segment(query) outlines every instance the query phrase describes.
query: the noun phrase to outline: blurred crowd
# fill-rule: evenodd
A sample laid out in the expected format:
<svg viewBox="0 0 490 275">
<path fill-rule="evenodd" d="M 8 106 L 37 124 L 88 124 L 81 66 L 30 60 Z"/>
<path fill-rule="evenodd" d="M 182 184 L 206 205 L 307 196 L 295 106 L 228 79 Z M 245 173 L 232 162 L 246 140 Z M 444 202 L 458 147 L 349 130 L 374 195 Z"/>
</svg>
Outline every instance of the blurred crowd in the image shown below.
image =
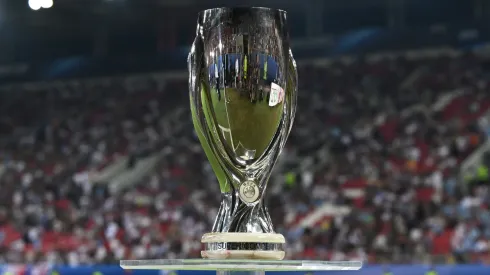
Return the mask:
<svg viewBox="0 0 490 275">
<path fill-rule="evenodd" d="M 304 104 L 316 105 L 309 117 L 300 115 L 298 128 L 307 127 L 306 121 L 302 126 L 301 119 L 310 122 L 320 118 L 325 125 L 315 127 L 319 131 L 327 131 L 331 141 L 329 161 L 315 170 L 302 169 L 302 192 L 311 194 L 309 201 L 352 206 L 348 215 L 326 216 L 305 230 L 295 243 L 298 247 L 292 254 L 299 258 L 323 257 L 336 260 L 361 259 L 373 262 L 394 262 L 407 263 L 433 261 L 471 262 L 488 260 L 489 223 L 487 206 L 490 198 L 488 192 L 488 173 L 484 165 L 466 175 L 466 180 L 461 180 L 460 168 L 463 161 L 486 141 L 488 129 L 487 112 L 490 102 L 490 96 L 487 91 L 489 83 L 484 61 L 468 54 L 458 56 L 419 60 L 395 59 L 369 63 L 356 61 L 352 67 L 335 64 L 325 71 L 316 70 L 324 81 L 313 82 L 316 86 L 303 88 L 321 91 L 321 86 L 328 87 L 327 93 L 318 93 L 318 98 Z M 321 136 L 321 133 L 309 133 L 305 130 L 305 136 Z M 304 173 L 312 175 L 305 180 Z"/>
<path fill-rule="evenodd" d="M 490 199 L 487 156 L 478 168 L 462 175 L 460 165 L 485 144 L 490 123 L 487 111 L 490 106 L 490 78 L 485 59 L 470 53 L 457 53 L 420 58 L 401 56 L 348 58 L 336 61 L 299 65 L 300 87 L 298 109 L 292 133 L 274 170 L 267 199 L 275 230 L 288 238 L 287 257 L 298 259 L 362 260 L 372 262 L 490 262 Z M 0 93 L 0 186 L 0 260 L 11 263 L 39 262 L 77 264 L 112 262 L 123 259 L 200 257 L 200 236 L 210 230 L 220 202 L 218 183 L 193 131 L 188 104 L 186 78 L 158 80 L 149 77 L 135 81 L 116 79 L 90 84 L 86 82 L 34 91 L 20 91 L 14 94 Z M 139 163 L 155 155 L 157 165 L 132 185 L 113 189 L 117 182 L 93 176 L 124 159 L 125 171 L 137 168 Z M 317 211 L 328 208 L 347 210 L 326 212 L 315 219 L 308 219 Z"/>
</svg>

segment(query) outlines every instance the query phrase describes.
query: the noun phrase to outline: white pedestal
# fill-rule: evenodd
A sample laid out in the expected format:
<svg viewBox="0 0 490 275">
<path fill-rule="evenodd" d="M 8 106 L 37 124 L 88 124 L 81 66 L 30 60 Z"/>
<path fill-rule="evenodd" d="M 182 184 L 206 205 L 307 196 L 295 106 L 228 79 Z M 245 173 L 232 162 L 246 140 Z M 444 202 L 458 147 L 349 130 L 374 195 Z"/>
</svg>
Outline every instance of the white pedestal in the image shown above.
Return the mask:
<svg viewBox="0 0 490 275">
<path fill-rule="evenodd" d="M 241 233 L 227 232 L 225 233 L 208 233 L 203 235 L 201 242 L 206 245 L 213 244 L 239 243 L 244 245 L 249 244 L 256 244 L 285 245 L 285 240 L 284 235 L 272 233 Z M 281 250 L 266 250 L 262 249 L 256 250 L 249 250 L 242 248 L 237 250 L 229 249 L 219 249 L 205 250 L 201 252 L 201 256 L 205 259 L 221 260 L 228 259 L 270 260 L 283 260 L 285 256 L 285 252 Z"/>
</svg>

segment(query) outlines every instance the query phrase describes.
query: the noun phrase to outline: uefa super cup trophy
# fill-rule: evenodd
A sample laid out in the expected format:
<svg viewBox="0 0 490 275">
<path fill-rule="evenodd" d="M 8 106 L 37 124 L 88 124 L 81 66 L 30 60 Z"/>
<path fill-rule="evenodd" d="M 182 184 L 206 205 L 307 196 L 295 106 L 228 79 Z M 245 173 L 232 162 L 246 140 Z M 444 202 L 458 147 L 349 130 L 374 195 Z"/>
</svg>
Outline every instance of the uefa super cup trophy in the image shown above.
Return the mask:
<svg viewBox="0 0 490 275">
<path fill-rule="evenodd" d="M 285 254 L 283 248 L 286 239 L 280 234 L 275 233 L 264 199 L 267 183 L 272 169 L 289 135 L 295 114 L 297 94 L 297 74 L 295 61 L 291 52 L 285 11 L 265 8 L 217 8 L 203 11 L 198 16 L 197 33 L 188 58 L 190 99 L 193 123 L 200 141 L 218 179 L 222 195 L 222 202 L 211 232 L 201 237 L 206 249 L 201 253 L 204 258 L 219 259 L 283 259 Z"/>
</svg>

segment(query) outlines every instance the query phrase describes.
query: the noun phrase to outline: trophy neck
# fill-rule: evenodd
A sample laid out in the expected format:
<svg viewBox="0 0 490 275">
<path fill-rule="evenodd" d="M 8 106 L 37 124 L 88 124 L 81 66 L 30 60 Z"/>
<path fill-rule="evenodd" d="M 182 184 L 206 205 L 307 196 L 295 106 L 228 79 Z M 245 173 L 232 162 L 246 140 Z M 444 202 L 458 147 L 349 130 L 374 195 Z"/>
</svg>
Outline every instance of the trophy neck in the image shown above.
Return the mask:
<svg viewBox="0 0 490 275">
<path fill-rule="evenodd" d="M 248 204 L 243 202 L 240 198 L 237 190 L 233 190 L 222 194 L 222 199 L 216 220 L 213 226 L 213 232 L 222 232 L 261 233 L 274 233 L 272 222 L 262 197 L 254 204 Z"/>
<path fill-rule="evenodd" d="M 251 27 L 256 26 L 270 26 L 283 31 L 287 35 L 286 24 L 286 13 L 284 10 L 258 7 L 242 7 L 230 8 L 225 7 L 219 8 L 208 9 L 200 12 L 198 16 L 198 21 L 197 32 L 201 35 L 205 35 L 210 30 L 217 27 L 222 24 L 227 24 L 238 27 L 243 26 Z"/>
</svg>

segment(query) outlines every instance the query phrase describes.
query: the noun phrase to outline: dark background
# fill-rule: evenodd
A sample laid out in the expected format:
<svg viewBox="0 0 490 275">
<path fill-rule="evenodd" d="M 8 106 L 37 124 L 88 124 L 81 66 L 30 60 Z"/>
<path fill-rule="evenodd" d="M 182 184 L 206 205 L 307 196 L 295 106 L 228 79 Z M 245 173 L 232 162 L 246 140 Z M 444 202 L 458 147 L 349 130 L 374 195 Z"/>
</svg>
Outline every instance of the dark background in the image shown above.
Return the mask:
<svg viewBox="0 0 490 275">
<path fill-rule="evenodd" d="M 487 15 L 490 10 L 490 2 L 482 0 L 324 0 L 219 1 L 197 0 L 55 0 L 52 8 L 35 11 L 30 9 L 26 0 L 3 0 L 0 4 L 0 60 L 4 63 L 9 62 L 38 60 L 71 56 L 102 56 L 132 53 L 148 54 L 161 52 L 179 46 L 189 46 L 194 36 L 196 17 L 200 10 L 222 6 L 261 6 L 278 7 L 287 10 L 291 36 L 296 39 L 341 34 L 352 30 L 389 28 L 395 30 L 402 30 L 440 25 L 465 28 L 489 25 Z"/>
<path fill-rule="evenodd" d="M 43 81 L 64 78 L 77 78 L 185 69 L 185 60 L 195 34 L 196 17 L 200 10 L 222 6 L 264 6 L 280 8 L 287 11 L 293 49 L 297 58 L 315 58 L 355 53 L 360 54 L 378 51 L 424 48 L 434 46 L 450 46 L 470 50 L 481 45 L 490 39 L 489 25 L 490 1 L 480 0 L 313 0 L 230 1 L 186 0 L 159 1 L 153 0 L 55 0 L 52 9 L 30 10 L 27 0 L 2 0 L 0 6 L 0 85 L 21 82 Z"/>
</svg>

